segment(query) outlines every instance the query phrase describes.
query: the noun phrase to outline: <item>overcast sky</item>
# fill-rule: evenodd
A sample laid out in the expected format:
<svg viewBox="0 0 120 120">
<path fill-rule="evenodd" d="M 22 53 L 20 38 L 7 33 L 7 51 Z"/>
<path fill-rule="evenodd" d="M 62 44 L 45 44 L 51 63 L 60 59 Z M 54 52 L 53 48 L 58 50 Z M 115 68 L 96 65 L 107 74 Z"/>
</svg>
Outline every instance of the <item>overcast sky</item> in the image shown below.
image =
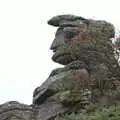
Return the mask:
<svg viewBox="0 0 120 120">
<path fill-rule="evenodd" d="M 56 30 L 54 27 L 47 25 L 47 20 L 56 15 L 63 14 L 73 14 L 85 17 L 85 18 L 89 18 L 105 20 L 114 24 L 116 28 L 120 28 L 120 5 L 119 0 L 58 0 L 4 0 L 0 0 L 0 104 L 5 103 L 3 102 L 14 100 L 18 101 L 22 103 L 31 104 L 32 102 L 32 98 L 33 90 L 43 82 L 46 80 L 52 70 L 57 67 L 62 66 L 56 63 L 51 60 L 52 52 L 49 48 L 54 38 L 54 34 Z"/>
</svg>

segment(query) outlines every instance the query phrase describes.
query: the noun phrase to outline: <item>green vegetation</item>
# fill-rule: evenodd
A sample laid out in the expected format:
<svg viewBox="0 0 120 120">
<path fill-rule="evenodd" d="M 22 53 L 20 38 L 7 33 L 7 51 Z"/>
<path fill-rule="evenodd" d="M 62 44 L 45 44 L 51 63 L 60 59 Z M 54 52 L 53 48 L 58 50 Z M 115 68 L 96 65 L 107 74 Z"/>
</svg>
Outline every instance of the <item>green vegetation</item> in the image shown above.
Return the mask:
<svg viewBox="0 0 120 120">
<path fill-rule="evenodd" d="M 56 117 L 56 119 L 54 120 L 120 120 L 120 106 L 111 106 L 109 107 L 100 107 L 95 110 L 92 112 L 87 112 L 79 113 L 75 113 L 67 114 Z"/>
</svg>

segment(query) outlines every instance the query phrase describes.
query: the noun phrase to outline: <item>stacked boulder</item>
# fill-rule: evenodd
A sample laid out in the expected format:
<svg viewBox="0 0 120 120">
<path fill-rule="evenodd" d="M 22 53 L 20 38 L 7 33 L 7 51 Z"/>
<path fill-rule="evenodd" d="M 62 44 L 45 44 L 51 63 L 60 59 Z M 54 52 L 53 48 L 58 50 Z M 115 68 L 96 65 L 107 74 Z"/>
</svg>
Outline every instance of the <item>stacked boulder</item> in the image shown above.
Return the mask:
<svg viewBox="0 0 120 120">
<path fill-rule="evenodd" d="M 52 71 L 52 72 L 46 81 L 39 87 L 34 91 L 33 100 L 33 104 L 40 105 L 48 104 L 46 108 L 51 109 L 51 115 L 60 114 L 66 112 L 73 112 L 73 107 L 75 111 L 77 105 L 77 109 L 84 109 L 91 104 L 102 104 L 106 105 L 111 104 L 115 104 L 119 98 L 120 92 L 117 87 L 116 83 L 120 80 L 119 67 L 117 61 L 114 56 L 114 50 L 112 47 L 112 42 L 111 40 L 114 36 L 114 29 L 113 25 L 105 21 L 97 21 L 89 19 L 86 19 L 82 17 L 71 15 L 59 15 L 61 16 L 56 16 L 49 20 L 47 24 L 58 27 L 57 31 L 55 35 L 55 38 L 50 48 L 53 50 L 54 54 L 52 58 L 55 62 L 65 65 L 63 68 L 58 68 Z M 54 104 L 57 104 L 56 108 L 60 111 L 56 113 L 56 109 L 54 108 Z M 43 110 L 41 108 L 40 112 Z M 43 114 L 38 114 L 41 115 Z"/>
<path fill-rule="evenodd" d="M 76 112 L 80 111 L 84 109 L 85 110 L 92 104 L 102 105 L 106 105 L 119 104 L 120 97 L 120 89 L 119 91 L 120 83 L 120 68 L 116 59 L 115 58 L 114 50 L 112 44 L 112 39 L 115 33 L 113 25 L 105 21 L 99 20 L 85 19 L 85 18 L 73 15 L 60 15 L 52 18 L 48 21 L 48 24 L 53 26 L 58 27 L 57 31 L 55 35 L 55 38 L 50 48 L 55 53 L 52 57 L 53 61 L 64 65 L 64 67 L 53 70 L 46 81 L 39 87 L 34 90 L 33 97 L 33 104 L 27 107 L 30 109 L 29 115 L 30 113 L 32 116 L 30 120 L 35 120 L 39 119 L 44 120 L 50 120 L 50 119 L 54 120 L 57 115 L 68 113 Z M 18 120 L 24 120 L 23 118 Z M 6 119 L 1 119 L 4 120 Z"/>
</svg>

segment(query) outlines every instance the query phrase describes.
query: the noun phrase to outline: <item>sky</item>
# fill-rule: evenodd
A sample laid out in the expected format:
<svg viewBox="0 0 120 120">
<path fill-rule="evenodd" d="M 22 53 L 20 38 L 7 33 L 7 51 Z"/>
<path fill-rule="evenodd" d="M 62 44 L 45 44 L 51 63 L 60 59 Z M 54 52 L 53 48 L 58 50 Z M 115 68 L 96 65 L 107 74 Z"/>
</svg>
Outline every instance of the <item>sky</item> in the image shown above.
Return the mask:
<svg viewBox="0 0 120 120">
<path fill-rule="evenodd" d="M 66 14 L 72 14 L 88 18 L 103 20 L 113 23 L 115 25 L 116 29 L 120 29 L 120 5 L 119 0 L 58 0 L 60 1 L 54 0 L 0 0 L 0 104 L 9 101 L 18 101 L 22 103 L 28 104 L 32 104 L 32 98 L 33 92 L 36 87 L 41 85 L 48 77 L 52 70 L 58 67 L 62 66 L 52 61 L 51 58 L 53 53 L 49 49 L 54 37 L 55 32 L 57 28 L 47 25 L 47 21 L 52 17 L 57 15 Z"/>
</svg>

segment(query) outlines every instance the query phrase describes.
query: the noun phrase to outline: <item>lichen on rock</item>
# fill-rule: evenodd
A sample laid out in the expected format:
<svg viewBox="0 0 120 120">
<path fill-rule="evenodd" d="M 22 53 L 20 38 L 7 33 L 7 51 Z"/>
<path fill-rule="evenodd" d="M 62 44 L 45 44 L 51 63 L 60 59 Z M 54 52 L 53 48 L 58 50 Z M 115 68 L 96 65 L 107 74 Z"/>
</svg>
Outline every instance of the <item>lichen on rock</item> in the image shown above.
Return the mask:
<svg viewBox="0 0 120 120">
<path fill-rule="evenodd" d="M 57 31 L 55 34 L 55 38 L 50 48 L 54 53 L 52 57 L 53 61 L 58 63 L 64 65 L 64 67 L 53 70 L 45 82 L 34 90 L 33 97 L 33 102 L 31 106 L 27 106 L 27 105 L 22 108 L 23 104 L 19 104 L 20 108 L 19 107 L 15 108 L 21 112 L 18 114 L 14 107 L 18 105 L 18 103 L 12 104 L 4 104 L 9 107 L 5 109 L 3 104 L 0 109 L 1 110 L 7 109 L 8 117 L 10 114 L 10 119 L 5 117 L 4 114 L 0 113 L 0 116 L 3 116 L 4 120 L 8 119 L 9 120 L 14 119 L 17 113 L 17 120 L 27 120 L 29 117 L 29 120 L 39 120 L 37 119 L 46 120 L 65 120 L 55 117 L 61 115 L 65 115 L 73 113 L 80 113 L 85 110 L 86 111 L 92 107 L 90 106 L 107 106 L 118 105 L 120 100 L 120 72 L 119 74 L 120 68 L 118 62 L 115 57 L 114 48 L 113 48 L 111 39 L 114 38 L 115 30 L 112 24 L 102 20 L 97 20 L 87 19 L 79 16 L 71 15 L 59 15 L 52 18 L 48 21 L 48 24 L 54 26 L 58 27 Z M 13 109 L 14 112 L 11 113 L 10 109 Z"/>
</svg>

